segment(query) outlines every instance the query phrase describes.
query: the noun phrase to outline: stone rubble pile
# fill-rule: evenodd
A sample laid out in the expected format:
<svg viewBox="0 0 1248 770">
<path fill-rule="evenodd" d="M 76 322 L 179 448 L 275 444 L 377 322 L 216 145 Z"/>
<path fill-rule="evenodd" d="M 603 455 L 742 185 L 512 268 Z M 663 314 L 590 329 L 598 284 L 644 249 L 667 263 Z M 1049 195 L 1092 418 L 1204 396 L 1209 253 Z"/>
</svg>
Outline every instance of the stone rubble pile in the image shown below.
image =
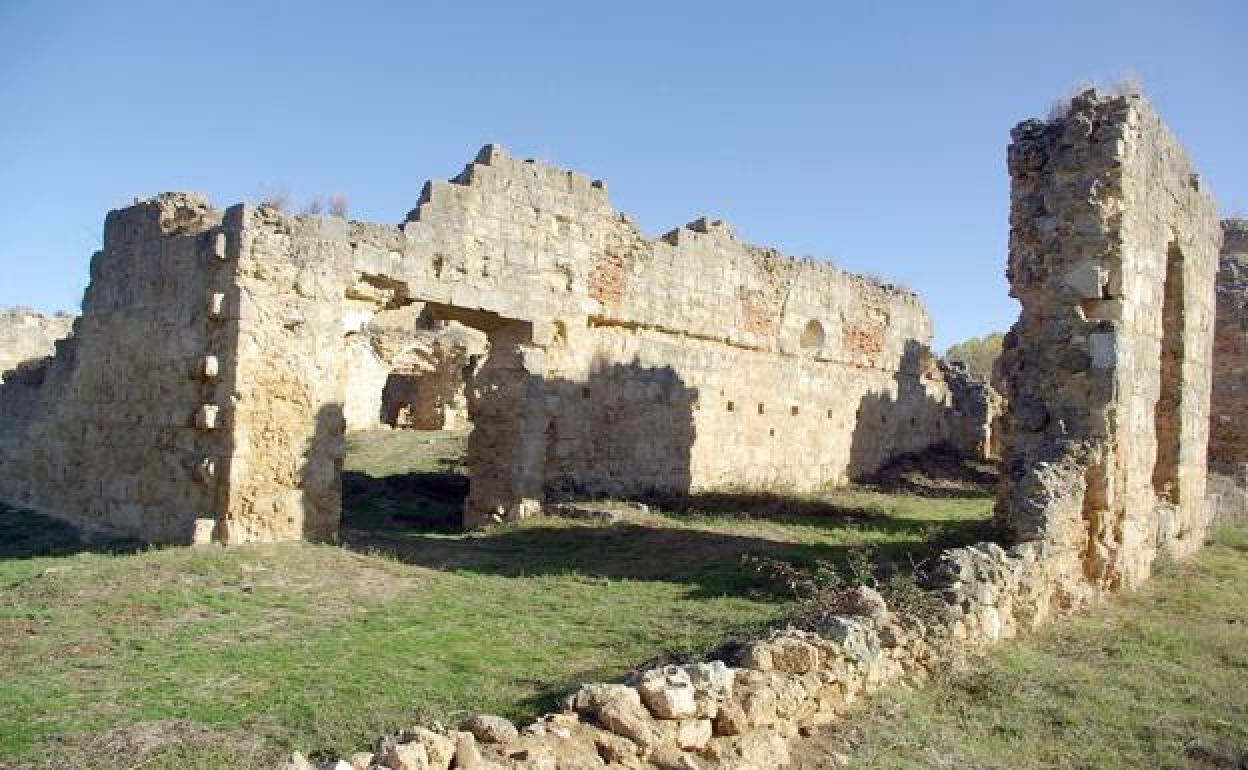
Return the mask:
<svg viewBox="0 0 1248 770">
<path fill-rule="evenodd" d="M 820 621 L 818 633 L 788 627 L 745 645 L 735 666 L 718 660 L 639 671 L 622 684 L 585 684 L 562 700 L 562 711 L 547 714 L 520 730 L 499 716 L 476 715 L 457 730 L 421 725 L 378 740 L 373 750 L 319 766 L 331 770 L 594 770 L 609 768 L 676 770 L 768 770 L 788 763 L 789 741 L 836 719 L 861 698 L 897 681 L 922 682 L 991 644 L 1036 626 L 1055 613 L 1080 608 L 1091 595 L 1071 587 L 1067 561 L 1051 546 L 1036 541 L 1006 549 L 992 542 L 946 551 L 926 578 L 939 600 L 936 617 L 923 618 L 891 611 L 879 593 L 865 586 L 857 589 L 864 615 L 832 615 Z M 318 766 L 297 753 L 281 770 L 318 770 Z"/>
</svg>

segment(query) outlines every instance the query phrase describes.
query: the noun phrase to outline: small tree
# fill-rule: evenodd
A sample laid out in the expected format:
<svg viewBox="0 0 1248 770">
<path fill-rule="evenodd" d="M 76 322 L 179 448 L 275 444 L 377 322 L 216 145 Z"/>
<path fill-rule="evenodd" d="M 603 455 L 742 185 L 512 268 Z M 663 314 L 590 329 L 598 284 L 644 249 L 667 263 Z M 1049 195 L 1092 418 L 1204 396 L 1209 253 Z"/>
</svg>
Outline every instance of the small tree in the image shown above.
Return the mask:
<svg viewBox="0 0 1248 770">
<path fill-rule="evenodd" d="M 973 376 L 990 381 L 995 362 L 1001 353 L 1004 337 L 1003 333 L 992 333 L 981 337 L 973 337 L 963 342 L 950 346 L 945 355 L 946 360 L 962 362 Z"/>
<path fill-rule="evenodd" d="M 349 202 L 347 197 L 340 193 L 332 196 L 329 201 L 329 215 L 337 217 L 346 218 L 349 211 Z"/>
</svg>

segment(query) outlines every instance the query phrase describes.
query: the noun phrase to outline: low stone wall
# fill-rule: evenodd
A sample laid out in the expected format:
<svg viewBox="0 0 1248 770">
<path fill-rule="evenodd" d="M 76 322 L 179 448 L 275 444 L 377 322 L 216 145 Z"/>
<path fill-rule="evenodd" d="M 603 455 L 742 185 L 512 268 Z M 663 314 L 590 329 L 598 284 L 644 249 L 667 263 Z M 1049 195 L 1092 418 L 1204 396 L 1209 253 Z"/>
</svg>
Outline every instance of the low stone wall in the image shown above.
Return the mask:
<svg viewBox="0 0 1248 770">
<path fill-rule="evenodd" d="M 901 680 L 919 684 L 998 641 L 1011 638 L 1097 600 L 1102 595 L 1073 577 L 1077 553 L 1063 553 L 1043 543 L 1025 543 L 1006 549 L 992 542 L 945 552 L 926 578 L 939 610 L 923 618 L 892 612 L 880 595 L 867 587 L 856 589 L 857 615 L 830 615 L 817 623 L 817 632 L 786 628 L 745 646 L 736 660 L 676 665 L 638 672 L 623 684 L 585 684 L 564 699 L 563 707 L 520 729 L 500 717 L 476 716 L 466 721 L 460 730 L 420 726 L 381 738 L 372 749 L 325 766 L 333 768 L 412 770 L 593 770 L 611 767 L 666 770 L 765 770 L 786 765 L 791 741 L 813 728 L 837 720 L 862 697 Z M 313 765 L 296 754 L 284 770 L 308 770 Z"/>
</svg>

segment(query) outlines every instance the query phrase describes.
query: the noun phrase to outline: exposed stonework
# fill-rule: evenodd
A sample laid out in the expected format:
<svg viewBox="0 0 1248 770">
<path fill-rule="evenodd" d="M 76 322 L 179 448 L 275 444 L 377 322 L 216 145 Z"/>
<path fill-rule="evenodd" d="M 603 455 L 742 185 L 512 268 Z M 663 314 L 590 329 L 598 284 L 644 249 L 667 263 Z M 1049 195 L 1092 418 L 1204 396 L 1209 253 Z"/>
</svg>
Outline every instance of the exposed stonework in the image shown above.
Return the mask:
<svg viewBox="0 0 1248 770">
<path fill-rule="evenodd" d="M 348 430 L 376 428 L 380 425 L 427 430 L 456 430 L 470 426 L 467 404 L 466 386 L 471 370 L 485 356 L 488 346 L 485 334 L 456 322 L 432 322 L 422 315 L 423 305 L 417 303 L 394 310 L 384 310 L 363 316 L 359 331 L 347 333 L 348 378 L 344 412 Z"/>
<path fill-rule="evenodd" d="M 1211 423 L 1209 458 L 1211 467 L 1223 473 L 1237 475 L 1240 467 L 1248 463 L 1248 219 L 1223 221 L 1223 240 L 1217 284 L 1217 305 L 1213 360 Z"/>
<path fill-rule="evenodd" d="M 1051 122 L 1028 121 L 1015 128 L 1009 154 L 1012 194 L 1009 276 L 1012 294 L 1022 302 L 1022 315 L 1007 337 L 1002 364 L 1009 385 L 999 520 L 1018 538 L 1049 543 L 1069 563 L 1071 591 L 1132 585 L 1146 578 L 1159 549 L 1183 554 L 1201 545 L 1208 515 L 1205 487 L 1215 275 L 1220 236 L 1214 204 L 1177 144 L 1145 101 L 1136 96 L 1102 97 L 1091 91 L 1074 98 L 1067 114 Z"/>
<path fill-rule="evenodd" d="M 110 214 L 104 250 L 96 256 L 75 355 L 58 357 L 47 385 L 23 392 L 16 410 L 0 464 L 0 495 L 9 502 L 167 543 L 214 537 L 229 542 L 335 536 L 346 424 L 372 411 L 379 376 L 397 357 L 378 364 L 373 328 L 406 309 L 427 324 L 458 322 L 489 338 L 465 397 L 474 427 L 467 454 L 473 477 L 464 523 L 477 526 L 536 513 L 547 499 L 727 489 L 810 490 L 870 473 L 892 457 L 950 441 L 950 394 L 928 348 L 931 323 L 915 295 L 816 262 L 795 260 L 740 241 L 724 223 L 702 219 L 652 241 L 609 205 L 603 185 L 576 174 L 513 158 L 491 145 L 453 181 L 428 183 L 409 219 L 399 227 L 285 214 L 269 206 L 237 205 L 221 213 L 196 196 L 174 193 Z"/>
<path fill-rule="evenodd" d="M 103 248 L 91 258 L 91 280 L 73 336 L 61 342 L 38 382 L 6 382 L 0 389 L 0 486 L 5 502 L 70 517 L 85 527 L 121 530 L 160 542 L 188 542 L 210 529 L 220 505 L 218 493 L 230 442 L 219 428 L 219 405 L 229 402 L 230 356 L 224 356 L 220 324 L 211 317 L 210 297 L 229 286 L 211 270 L 213 243 L 204 236 L 221 225 L 221 216 L 196 195 L 170 194 L 108 215 Z"/>
<path fill-rule="evenodd" d="M 940 366 L 942 375 L 949 389 L 951 397 L 951 412 L 949 416 L 949 442 L 960 454 L 981 459 L 991 459 L 996 457 L 998 441 L 993 433 L 1003 412 L 1004 402 L 991 384 L 970 374 L 960 361 L 946 362 L 942 360 Z"/>
<path fill-rule="evenodd" d="M 10 373 L 21 365 L 25 368 L 37 368 L 43 364 L 42 360 L 53 355 L 55 351 L 55 343 L 71 334 L 74 320 L 72 316 L 62 314 L 46 316 L 24 308 L 12 308 L 0 312 L 0 384 L 11 378 Z"/>
</svg>

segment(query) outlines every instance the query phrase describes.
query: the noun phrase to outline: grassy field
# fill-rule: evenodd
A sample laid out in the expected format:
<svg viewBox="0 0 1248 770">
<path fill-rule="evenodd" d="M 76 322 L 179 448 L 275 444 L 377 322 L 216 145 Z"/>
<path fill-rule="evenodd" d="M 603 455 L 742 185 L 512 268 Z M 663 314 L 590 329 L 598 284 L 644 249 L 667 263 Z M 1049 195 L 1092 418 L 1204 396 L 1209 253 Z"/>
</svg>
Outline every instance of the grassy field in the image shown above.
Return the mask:
<svg viewBox="0 0 1248 770">
<path fill-rule="evenodd" d="M 1169 567 L 1142 590 L 1092 614 L 1059 623 L 1037 637 L 994 649 L 979 665 L 926 689 L 881 696 L 837 728 L 806 745 L 799 764 L 808 768 L 827 767 L 831 752 L 847 756 L 849 768 L 969 770 L 1129 770 L 1175 768 L 1241 770 L 1248 767 L 1248 608 L 1243 595 L 1248 583 L 1248 529 L 1225 529 L 1195 560 Z"/>
<path fill-rule="evenodd" d="M 972 492 L 933 499 L 846 489 L 813 499 L 711 497 L 638 513 L 612 525 L 544 519 L 476 535 L 454 534 L 453 524 L 467 484 L 457 463 L 464 435 L 388 432 L 350 437 L 343 546 L 285 545 L 141 549 L 130 543 L 82 543 L 72 530 L 31 514 L 0 509 L 0 767 L 261 768 L 291 748 L 346 754 L 378 735 L 429 717 L 455 721 L 468 708 L 494 711 L 520 719 L 537 714 L 581 680 L 613 680 L 648 661 L 697 655 L 778 619 L 790 608 L 789 597 L 767 592 L 760 576 L 740 563 L 746 554 L 802 561 L 843 559 L 849 551 L 872 545 L 882 559 L 904 559 L 927 550 L 934 533 L 956 540 L 977 537 L 992 501 Z"/>
</svg>

